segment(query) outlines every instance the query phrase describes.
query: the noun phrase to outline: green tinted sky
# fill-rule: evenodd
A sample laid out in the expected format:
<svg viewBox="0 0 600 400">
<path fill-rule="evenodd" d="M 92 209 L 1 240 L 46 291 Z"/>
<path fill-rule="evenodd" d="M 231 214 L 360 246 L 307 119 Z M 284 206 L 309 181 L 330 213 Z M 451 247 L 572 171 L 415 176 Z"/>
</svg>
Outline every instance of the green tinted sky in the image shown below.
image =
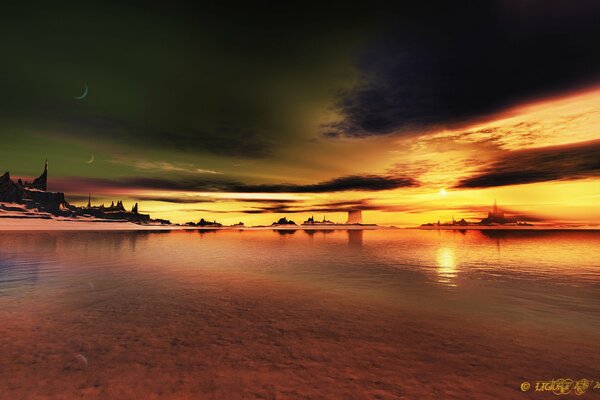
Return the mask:
<svg viewBox="0 0 600 400">
<path fill-rule="evenodd" d="M 335 92 L 355 78 L 355 59 L 367 36 L 368 18 L 356 19 L 357 9 L 347 21 L 342 7 L 332 6 L 308 10 L 268 6 L 182 7 L 79 2 L 72 4 L 43 3 L 7 6 L 1 14 L 3 61 L 0 65 L 0 84 L 4 90 L 0 134 L 6 144 L 16 137 L 27 145 L 27 154 L 5 159 L 8 164 L 2 167 L 33 175 L 31 162 L 49 154 L 56 174 L 72 173 L 72 163 L 93 153 L 99 160 L 129 157 L 133 160 L 150 156 L 163 160 L 200 163 L 206 168 L 226 167 L 230 160 L 276 158 L 279 151 L 318 137 L 320 125 L 330 112 Z M 77 174 L 128 173 L 105 164 L 93 170 L 80 170 Z M 89 85 L 89 96 L 81 101 L 72 98 L 81 93 L 85 84 Z"/>
</svg>

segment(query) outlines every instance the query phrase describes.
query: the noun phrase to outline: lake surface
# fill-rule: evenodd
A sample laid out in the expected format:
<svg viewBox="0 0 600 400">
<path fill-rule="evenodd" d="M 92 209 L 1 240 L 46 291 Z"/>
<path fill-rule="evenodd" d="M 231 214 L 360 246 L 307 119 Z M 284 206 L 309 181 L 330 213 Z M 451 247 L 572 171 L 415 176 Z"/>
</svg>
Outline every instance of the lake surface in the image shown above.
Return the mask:
<svg viewBox="0 0 600 400">
<path fill-rule="evenodd" d="M 374 231 L 316 231 L 18 232 L 0 232 L 0 399 L 193 399 L 290 398 L 471 399 L 529 398 L 535 394 L 520 392 L 521 383 L 563 378 L 600 380 L 600 231 L 463 231 L 378 230 Z"/>
</svg>

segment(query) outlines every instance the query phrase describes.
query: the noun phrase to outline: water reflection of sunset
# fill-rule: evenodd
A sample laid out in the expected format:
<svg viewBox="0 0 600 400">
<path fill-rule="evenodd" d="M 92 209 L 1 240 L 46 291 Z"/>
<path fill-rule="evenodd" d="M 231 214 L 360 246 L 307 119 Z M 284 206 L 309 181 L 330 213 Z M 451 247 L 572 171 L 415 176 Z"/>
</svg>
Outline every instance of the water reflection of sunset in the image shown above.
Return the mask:
<svg viewBox="0 0 600 400">
<path fill-rule="evenodd" d="M 339 393 L 354 393 L 372 385 L 363 360 L 377 360 L 378 367 L 391 373 L 376 379 L 398 386 L 397 376 L 418 368 L 420 378 L 451 374 L 473 363 L 494 369 L 501 365 L 507 378 L 567 361 L 572 372 L 586 371 L 599 361 L 593 357 L 569 361 L 574 353 L 555 350 L 595 342 L 588 339 L 600 329 L 600 304 L 597 289 L 600 278 L 600 236 L 594 232 L 415 231 L 411 230 L 302 232 L 228 231 L 4 233 L 0 250 L 0 346 L 7 350 L 0 359 L 3 375 L 0 392 L 27 398 L 42 393 L 83 393 L 84 388 L 98 388 L 98 394 L 130 393 L 132 398 L 165 385 L 177 370 L 178 383 L 172 387 L 173 393 L 212 393 L 214 386 L 198 387 L 196 382 L 214 382 L 230 392 L 276 381 L 295 388 L 300 372 L 281 367 L 301 363 L 313 380 L 340 381 L 348 373 L 354 377 L 350 386 L 336 389 Z M 434 356 L 445 359 L 434 367 L 422 361 Z M 469 375 L 483 380 L 480 367 L 471 369 Z M 24 378 L 36 379 L 37 386 L 23 386 Z M 514 364 L 514 358 L 526 356 L 522 364 Z M 238 388 L 240 375 L 249 379 Z M 564 342 L 565 334 L 571 339 L 569 347 Z M 497 246 L 503 250 L 500 263 Z M 506 338 L 517 338 L 519 346 Z"/>
<path fill-rule="evenodd" d="M 456 260 L 454 256 L 454 252 L 452 248 L 446 247 L 440 247 L 437 252 L 437 270 L 439 278 L 439 282 L 443 284 L 447 284 L 450 286 L 454 286 L 453 279 L 457 276 Z"/>
<path fill-rule="evenodd" d="M 535 280 L 552 282 L 556 285 L 576 287 L 600 282 L 598 235 L 594 232 L 476 231 L 421 231 L 415 230 L 296 232 L 284 235 L 268 230 L 247 232 L 231 230 L 227 231 L 185 231 L 137 233 L 107 232 L 100 235 L 92 232 L 72 233 L 68 232 L 39 235 L 23 233 L 9 235 L 3 238 L 5 260 L 27 253 L 27 260 L 39 268 L 59 261 L 65 274 L 84 271 L 100 280 L 111 280 L 110 274 L 125 274 L 140 282 L 149 282 L 158 278 L 166 284 L 203 284 L 205 278 L 271 281 L 309 287 L 352 290 L 369 295 L 398 296 L 396 289 L 409 284 L 402 280 L 410 277 L 411 293 L 418 287 L 421 293 L 439 294 L 424 282 L 431 280 L 442 286 L 458 286 L 465 295 L 478 287 L 477 282 L 482 280 L 531 282 Z M 128 266 L 122 273 L 115 268 L 101 269 L 105 263 L 110 263 L 111 257 Z M 91 278 L 85 277 L 80 283 L 86 287 Z M 31 254 L 26 250 L 33 247 L 41 250 Z M 9 274 L 23 272 L 14 269 L 3 272 Z M 45 279 L 38 284 L 48 284 Z"/>
</svg>

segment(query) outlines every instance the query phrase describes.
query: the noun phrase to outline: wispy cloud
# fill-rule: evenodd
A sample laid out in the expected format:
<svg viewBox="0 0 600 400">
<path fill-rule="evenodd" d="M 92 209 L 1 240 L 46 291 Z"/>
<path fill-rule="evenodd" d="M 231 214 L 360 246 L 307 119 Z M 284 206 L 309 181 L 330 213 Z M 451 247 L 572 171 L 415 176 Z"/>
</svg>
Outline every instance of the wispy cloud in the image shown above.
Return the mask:
<svg viewBox="0 0 600 400">
<path fill-rule="evenodd" d="M 164 161 L 136 160 L 113 159 L 108 162 L 118 164 L 131 166 L 137 170 L 146 171 L 177 172 L 187 174 L 207 174 L 222 175 L 224 172 L 208 169 L 200 168 L 191 163 L 176 163 Z"/>
<path fill-rule="evenodd" d="M 301 201 L 293 199 L 261 198 L 249 198 L 237 197 L 201 195 L 187 194 L 183 195 L 141 195 L 137 194 L 135 197 L 140 200 L 164 202 L 168 203 L 181 204 L 210 203 L 221 203 L 226 202 L 271 204 L 291 204 Z M 75 198 L 81 197 L 83 196 L 75 196 Z"/>
<path fill-rule="evenodd" d="M 251 194 L 270 193 L 268 194 L 287 193 L 299 194 L 304 193 L 328 193 L 352 191 L 383 191 L 411 187 L 416 187 L 420 184 L 412 178 L 396 175 L 350 175 L 316 183 L 300 184 L 286 183 L 264 184 L 253 184 L 217 177 L 195 177 L 174 179 L 135 177 L 124 177 L 117 180 L 86 178 L 64 178 L 55 180 L 56 187 L 63 191 L 79 193 L 83 190 L 87 191 L 91 189 L 95 191 L 111 192 L 128 190 L 132 192 L 143 190 L 157 190 L 187 192 L 211 192 Z"/>
<path fill-rule="evenodd" d="M 580 179 L 600 176 L 600 140 L 578 143 L 569 145 L 557 146 L 508 152 L 482 169 L 477 173 L 458 182 L 456 188 L 481 188 L 551 181 Z"/>
</svg>

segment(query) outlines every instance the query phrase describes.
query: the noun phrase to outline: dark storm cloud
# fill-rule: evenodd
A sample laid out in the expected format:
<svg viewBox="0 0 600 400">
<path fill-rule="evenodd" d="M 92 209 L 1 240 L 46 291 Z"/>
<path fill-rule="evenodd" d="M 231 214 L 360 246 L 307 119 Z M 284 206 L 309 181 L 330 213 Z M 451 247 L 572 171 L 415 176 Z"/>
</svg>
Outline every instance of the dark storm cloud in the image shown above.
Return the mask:
<svg viewBox="0 0 600 400">
<path fill-rule="evenodd" d="M 417 182 L 410 178 L 393 176 L 367 175 L 354 175 L 337 178 L 314 184 L 303 185 L 289 184 L 244 185 L 233 186 L 234 191 L 239 192 L 291 193 L 321 193 L 345 191 L 378 191 L 417 186 Z"/>
<path fill-rule="evenodd" d="M 377 191 L 416 186 L 416 182 L 410 178 L 390 176 L 366 175 L 355 175 L 337 178 L 319 183 L 302 185 L 298 184 L 248 184 L 225 180 L 215 179 L 171 180 L 144 178 L 133 178 L 122 180 L 123 184 L 126 185 L 157 189 L 178 190 L 212 191 L 246 193 L 322 193 L 346 191 Z"/>
<path fill-rule="evenodd" d="M 408 211 L 412 207 L 405 207 L 376 204 L 370 199 L 363 199 L 354 201 L 328 202 L 312 205 L 308 205 L 299 200 L 287 199 L 245 199 L 223 198 L 215 198 L 209 202 L 215 203 L 235 201 L 242 203 L 257 203 L 257 204 L 247 208 L 226 211 L 205 209 L 195 209 L 195 211 L 199 211 L 215 213 L 230 213 L 261 214 L 282 213 L 287 214 L 310 213 L 327 213 L 346 212 L 356 210 L 361 210 L 365 211 L 372 210 L 387 212 Z M 143 197 L 136 196 L 136 200 L 146 200 L 169 201 L 167 200 L 161 200 L 157 197 Z M 175 198 L 172 202 L 177 202 Z"/>
<path fill-rule="evenodd" d="M 168 196 L 155 196 L 137 195 L 135 199 L 142 201 L 156 201 L 169 203 L 180 204 L 210 203 L 214 203 L 218 200 L 214 198 L 204 198 L 194 197 L 190 198 L 186 197 L 184 198 L 180 197 Z M 70 198 L 74 196 L 69 196 Z"/>
<path fill-rule="evenodd" d="M 326 213 L 345 212 L 355 210 L 376 210 L 385 211 L 387 206 L 384 206 L 373 204 L 368 200 L 358 200 L 360 201 L 344 202 L 342 203 L 338 202 L 324 203 L 316 205 L 300 205 L 295 202 L 270 204 L 267 202 L 263 205 L 235 211 L 236 212 L 248 214 L 258 214 L 283 213 L 287 214 L 308 213 Z"/>
<path fill-rule="evenodd" d="M 282 204 L 292 204 L 299 203 L 301 200 L 291 199 L 280 199 L 260 198 L 226 198 L 223 200 L 230 201 L 234 201 L 246 203 L 261 203 Z"/>
<path fill-rule="evenodd" d="M 172 179 L 133 177 L 124 178 L 117 181 L 98 179 L 71 179 L 55 180 L 55 188 L 67 192 L 71 191 L 76 192 L 89 188 L 108 189 L 112 187 L 125 187 L 149 189 L 215 192 L 260 193 L 324 193 L 348 191 L 379 191 L 418 186 L 417 182 L 411 178 L 396 176 L 370 175 L 355 175 L 337 178 L 314 184 L 248 184 L 235 181 L 217 178 L 193 179 Z"/>
<path fill-rule="evenodd" d="M 199 196 L 191 197 L 163 196 L 158 196 L 136 195 L 135 198 L 139 200 L 156 201 L 179 204 L 209 203 L 230 202 L 273 204 L 284 204 L 289 205 L 297 202 L 297 200 L 289 199 L 279 199 L 257 198 L 246 199 L 242 198 L 226 197 L 204 197 L 206 196 L 198 197 Z M 69 196 L 70 199 L 82 200 L 84 197 L 87 201 L 87 197 L 83 196 Z"/>
<path fill-rule="evenodd" d="M 536 149 L 513 151 L 508 153 L 482 170 L 474 176 L 470 177 L 459 182 L 455 187 L 460 188 L 480 188 L 522 184 L 551 181 L 579 179 L 600 176 L 600 140 L 569 145 L 555 146 Z"/>
<path fill-rule="evenodd" d="M 360 58 L 359 67 L 361 80 L 355 87 L 340 93 L 337 108 L 343 117 L 340 122 L 324 127 L 325 137 L 351 136 L 358 137 L 396 133 L 410 134 L 434 128 L 456 126 L 471 120 L 488 116 L 514 103 L 597 82 L 600 77 L 600 53 L 597 49 L 600 32 L 600 2 L 594 1 L 481 1 L 477 2 L 449 2 L 435 7 L 423 1 L 422 6 L 408 6 L 405 11 L 393 15 L 394 28 L 381 35 Z"/>
</svg>

